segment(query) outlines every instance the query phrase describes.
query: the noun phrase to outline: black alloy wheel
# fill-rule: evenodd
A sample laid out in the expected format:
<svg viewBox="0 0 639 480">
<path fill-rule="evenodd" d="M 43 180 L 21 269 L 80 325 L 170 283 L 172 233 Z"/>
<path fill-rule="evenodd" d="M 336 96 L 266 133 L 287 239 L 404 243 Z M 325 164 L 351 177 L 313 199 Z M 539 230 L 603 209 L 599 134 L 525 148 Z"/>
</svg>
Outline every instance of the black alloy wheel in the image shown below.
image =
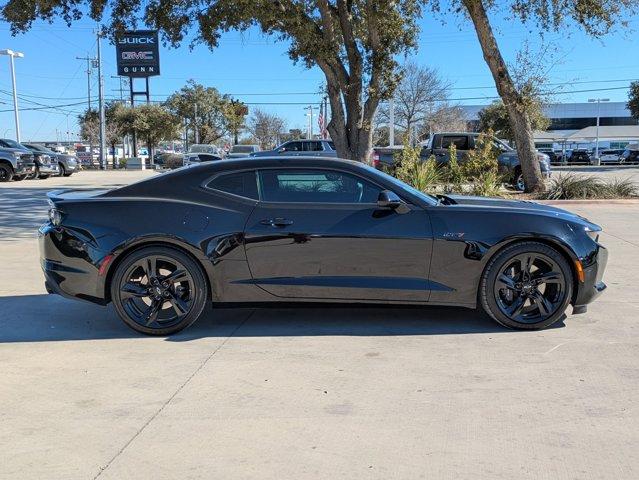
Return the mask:
<svg viewBox="0 0 639 480">
<path fill-rule="evenodd" d="M 207 294 L 206 281 L 201 267 L 187 255 L 170 247 L 145 247 L 129 255 L 118 265 L 111 286 L 111 296 L 118 314 L 126 324 L 139 332 L 154 335 L 169 335 L 189 326 L 201 315 L 206 303 Z"/>
<path fill-rule="evenodd" d="M 571 299 L 573 283 L 572 271 L 566 259 L 556 250 L 544 244 L 536 242 L 522 242 L 506 248 L 490 262 L 483 276 L 480 291 L 481 301 L 485 311 L 498 322 L 509 327 L 527 329 L 535 329 L 547 327 L 561 318 Z"/>
<path fill-rule="evenodd" d="M 11 167 L 7 165 L 1 164 L 0 165 L 0 182 L 8 182 L 12 180 L 13 176 L 13 171 Z"/>
</svg>

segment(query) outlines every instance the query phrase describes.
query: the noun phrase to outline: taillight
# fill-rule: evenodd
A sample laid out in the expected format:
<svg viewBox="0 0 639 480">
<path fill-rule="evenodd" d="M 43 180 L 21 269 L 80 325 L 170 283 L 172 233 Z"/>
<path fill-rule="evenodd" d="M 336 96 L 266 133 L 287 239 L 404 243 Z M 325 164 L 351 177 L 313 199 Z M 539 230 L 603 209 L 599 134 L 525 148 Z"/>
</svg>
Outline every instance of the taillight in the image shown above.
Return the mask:
<svg viewBox="0 0 639 480">
<path fill-rule="evenodd" d="M 371 155 L 371 162 L 373 167 L 378 168 L 380 165 L 380 157 L 378 152 L 373 151 Z"/>
</svg>

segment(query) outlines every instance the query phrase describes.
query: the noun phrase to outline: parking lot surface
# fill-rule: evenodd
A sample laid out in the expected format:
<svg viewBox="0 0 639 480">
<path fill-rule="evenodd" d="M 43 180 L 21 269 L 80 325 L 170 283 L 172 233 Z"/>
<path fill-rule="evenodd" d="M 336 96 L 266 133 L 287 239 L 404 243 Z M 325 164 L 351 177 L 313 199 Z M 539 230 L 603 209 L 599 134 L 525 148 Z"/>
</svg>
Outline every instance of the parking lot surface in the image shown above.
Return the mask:
<svg viewBox="0 0 639 480">
<path fill-rule="evenodd" d="M 171 339 L 137 336 L 118 319 L 112 308 L 80 303 L 45 293 L 34 232 L 46 215 L 46 190 L 64 187 L 117 186 L 143 178 L 151 172 L 83 172 L 68 178 L 0 185 L 0 479 L 164 479 L 187 478 L 226 479 L 360 479 L 639 479 L 639 304 L 635 268 L 639 263 L 639 203 L 571 204 L 568 208 L 604 226 L 601 242 L 610 249 L 606 292 L 584 315 L 570 316 L 554 328 L 537 332 L 508 331 L 478 312 L 461 309 L 340 306 L 323 308 L 209 309 L 207 317 Z"/>
</svg>

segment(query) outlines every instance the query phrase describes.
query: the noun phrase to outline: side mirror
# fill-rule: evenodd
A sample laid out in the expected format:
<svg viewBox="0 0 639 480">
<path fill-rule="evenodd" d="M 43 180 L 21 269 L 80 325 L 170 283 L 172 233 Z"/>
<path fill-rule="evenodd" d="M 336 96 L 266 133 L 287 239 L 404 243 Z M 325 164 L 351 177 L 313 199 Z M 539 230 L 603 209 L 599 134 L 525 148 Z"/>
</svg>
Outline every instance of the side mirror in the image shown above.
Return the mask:
<svg viewBox="0 0 639 480">
<path fill-rule="evenodd" d="M 286 147 L 282 147 L 277 150 L 279 151 L 277 152 L 282 153 L 287 151 L 287 148 Z"/>
<path fill-rule="evenodd" d="M 395 210 L 400 207 L 403 203 L 399 197 L 393 192 L 389 190 L 382 190 L 379 194 L 377 204 L 380 208 L 387 208 Z"/>
</svg>

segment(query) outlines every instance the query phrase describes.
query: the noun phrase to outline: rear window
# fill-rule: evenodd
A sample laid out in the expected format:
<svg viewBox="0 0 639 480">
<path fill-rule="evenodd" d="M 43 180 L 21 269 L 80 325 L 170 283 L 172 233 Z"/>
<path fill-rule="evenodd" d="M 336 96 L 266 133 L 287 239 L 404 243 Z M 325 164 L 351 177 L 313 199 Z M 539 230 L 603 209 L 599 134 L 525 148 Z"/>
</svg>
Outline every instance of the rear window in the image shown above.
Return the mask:
<svg viewBox="0 0 639 480">
<path fill-rule="evenodd" d="M 455 145 L 457 150 L 469 150 L 468 140 L 468 136 L 462 135 L 464 136 L 443 136 L 442 139 L 441 149 L 448 149 L 452 143 Z"/>
<path fill-rule="evenodd" d="M 213 179 L 207 186 L 208 188 L 243 197 L 256 200 L 259 198 L 258 195 L 256 175 L 254 171 L 247 171 L 245 172 L 241 172 L 225 174 L 219 176 Z"/>
</svg>

